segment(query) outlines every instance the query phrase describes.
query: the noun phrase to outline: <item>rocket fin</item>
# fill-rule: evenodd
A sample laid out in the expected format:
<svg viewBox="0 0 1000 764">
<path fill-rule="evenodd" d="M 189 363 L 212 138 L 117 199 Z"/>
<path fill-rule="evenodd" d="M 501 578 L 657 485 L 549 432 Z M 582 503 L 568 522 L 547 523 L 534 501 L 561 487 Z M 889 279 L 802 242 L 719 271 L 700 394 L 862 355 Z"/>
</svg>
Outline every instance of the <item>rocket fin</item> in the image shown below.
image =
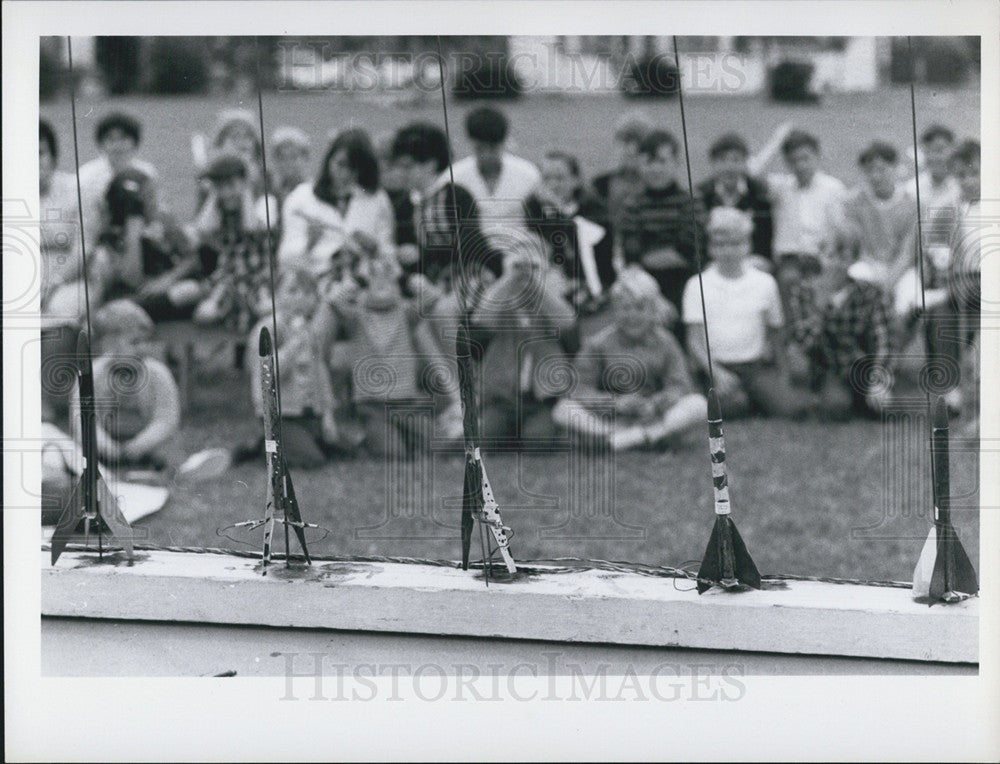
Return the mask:
<svg viewBox="0 0 1000 764">
<path fill-rule="evenodd" d="M 474 523 L 474 514 L 476 498 L 481 492 L 481 481 L 478 476 L 479 466 L 474 460 L 466 458 L 463 486 L 463 496 L 461 520 L 462 566 L 464 571 L 468 569 Z"/>
<path fill-rule="evenodd" d="M 112 494 L 110 489 L 103 477 L 98 474 L 97 481 L 97 492 L 99 504 L 99 514 L 108 527 L 112 535 L 122 543 L 129 561 L 134 559 L 133 540 L 132 542 L 133 532 L 118 504 L 117 498 Z"/>
<path fill-rule="evenodd" d="M 737 580 L 741 583 L 752 588 L 761 589 L 761 576 L 732 520 L 727 518 L 730 526 L 734 557 L 734 570 Z"/>
<path fill-rule="evenodd" d="M 54 530 L 51 540 L 51 564 L 54 565 L 64 550 L 75 529 L 84 516 L 84 511 L 82 499 L 82 486 L 83 476 L 81 476 L 75 484 L 66 507 L 62 513 Z"/>
<path fill-rule="evenodd" d="M 956 534 L 953 550 L 954 554 L 954 579 L 952 583 L 952 590 L 961 594 L 973 595 L 978 593 L 979 589 L 977 577 L 973 565 Z"/>
<path fill-rule="evenodd" d="M 712 587 L 713 583 L 721 580 L 723 568 L 720 540 L 719 524 L 722 520 L 718 517 L 713 525 L 706 551 L 698 573 L 697 590 L 700 595 Z"/>
<path fill-rule="evenodd" d="M 930 584 L 934 569 L 937 556 L 937 530 L 933 525 L 924 544 L 913 574 L 913 584 L 912 594 L 915 599 L 922 600 L 929 597 Z"/>
<path fill-rule="evenodd" d="M 959 539 L 955 528 L 949 524 L 938 524 L 937 529 L 937 539 L 934 564 L 927 595 L 932 604 L 947 599 L 949 593 L 970 595 L 978 593 L 978 584 L 975 571 Z"/>
<path fill-rule="evenodd" d="M 307 548 L 303 524 L 294 492 L 291 476 L 283 456 L 281 456 L 281 473 L 287 494 L 283 501 L 286 517 L 292 521 L 292 527 L 300 544 L 307 563 L 312 563 Z"/>
</svg>

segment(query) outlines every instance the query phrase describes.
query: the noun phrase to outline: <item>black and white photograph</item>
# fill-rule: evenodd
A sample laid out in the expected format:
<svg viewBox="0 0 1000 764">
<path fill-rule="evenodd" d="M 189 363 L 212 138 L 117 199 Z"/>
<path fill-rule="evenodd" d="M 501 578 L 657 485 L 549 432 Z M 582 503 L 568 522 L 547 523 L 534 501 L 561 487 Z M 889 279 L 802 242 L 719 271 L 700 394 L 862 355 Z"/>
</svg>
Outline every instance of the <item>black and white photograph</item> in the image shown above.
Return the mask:
<svg viewBox="0 0 1000 764">
<path fill-rule="evenodd" d="M 1000 753 L 996 604 L 1000 414 L 997 407 L 1000 196 L 997 147 L 1000 11 L 990 2 L 477 3 L 456 2 L 152 3 L 11 2 L 4 5 L 3 318 L 6 756 L 13 761 L 526 759 L 635 760 L 995 760 Z"/>
</svg>

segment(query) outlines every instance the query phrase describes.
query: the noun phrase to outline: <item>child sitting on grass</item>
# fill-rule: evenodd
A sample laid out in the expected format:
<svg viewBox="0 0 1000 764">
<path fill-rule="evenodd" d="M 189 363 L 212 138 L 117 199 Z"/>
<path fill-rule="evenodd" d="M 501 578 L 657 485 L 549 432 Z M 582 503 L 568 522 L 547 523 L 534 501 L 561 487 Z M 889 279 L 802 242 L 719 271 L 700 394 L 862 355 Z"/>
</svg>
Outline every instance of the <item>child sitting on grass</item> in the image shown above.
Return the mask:
<svg viewBox="0 0 1000 764">
<path fill-rule="evenodd" d="M 323 361 L 322 336 L 316 321 L 319 296 L 314 276 L 303 267 L 289 267 L 280 272 L 275 297 L 277 332 L 274 341 L 278 367 L 283 455 L 290 468 L 314 469 L 322 466 L 337 447 L 339 435 L 335 416 L 335 402 L 330 380 Z M 260 363 L 255 359 L 249 364 L 251 371 L 251 395 L 257 416 L 263 417 L 264 407 Z M 258 438 L 253 445 L 236 451 L 238 461 L 247 461 L 263 454 L 263 440 Z M 272 317 L 268 315 L 260 319 L 252 330 L 247 343 L 257 349 L 260 330 L 265 327 L 272 331 Z"/>
<path fill-rule="evenodd" d="M 248 331 L 255 321 L 266 312 L 270 305 L 267 280 L 269 275 L 267 218 L 269 209 L 276 209 L 276 202 L 253 196 L 247 165 L 240 156 L 223 154 L 216 158 L 203 173 L 210 190 L 193 226 L 193 233 L 198 242 L 198 255 L 207 277 L 203 292 L 207 293 L 194 309 L 193 318 L 196 324 L 207 326 L 222 325 L 239 332 Z"/>
<path fill-rule="evenodd" d="M 482 339 L 485 347 L 480 372 L 482 383 L 483 408 L 481 418 L 481 435 L 486 440 L 501 440 L 508 447 L 546 441 L 555 435 L 552 425 L 552 409 L 559 394 L 560 368 L 569 368 L 560 342 L 574 327 L 577 312 L 560 294 L 562 281 L 556 268 L 545 264 L 546 255 L 540 241 L 511 253 L 505 261 L 503 275 L 484 290 L 482 298 L 471 317 L 473 340 Z"/>
<path fill-rule="evenodd" d="M 106 194 L 107 223 L 100 238 L 96 258 L 102 275 L 101 296 L 105 300 L 126 298 L 136 302 L 155 322 L 190 319 L 201 296 L 201 265 L 189 238 L 172 217 L 156 207 L 153 198 L 152 179 L 136 168 L 127 168 L 113 177 Z"/>
<path fill-rule="evenodd" d="M 603 304 L 602 298 L 615 277 L 611 254 L 611 243 L 605 211 L 601 202 L 584 188 L 578 160 L 572 155 L 562 151 L 549 151 L 542 160 L 542 182 L 526 203 L 528 228 L 539 236 L 546 246 L 549 261 L 565 277 L 564 296 L 582 311 L 593 312 Z"/>
<path fill-rule="evenodd" d="M 552 416 L 557 424 L 578 434 L 609 439 L 612 450 L 621 451 L 641 446 L 668 443 L 693 428 L 703 426 L 707 416 L 706 398 L 695 392 L 685 357 L 676 339 L 664 327 L 663 314 L 670 310 L 655 279 L 636 265 L 624 268 L 611 290 L 612 324 L 585 341 L 574 363 L 578 381 L 576 389 L 556 405 Z"/>
<path fill-rule="evenodd" d="M 361 266 L 358 281 L 349 276 L 329 290 L 317 314 L 317 325 L 324 359 L 329 358 L 329 350 L 337 339 L 349 342 L 351 349 L 351 394 L 354 411 L 364 431 L 365 449 L 374 456 L 398 455 L 408 459 L 416 451 L 430 446 L 425 433 L 420 431 L 422 416 L 391 417 L 392 410 L 435 408 L 434 396 L 443 400 L 445 409 L 437 419 L 443 438 L 457 441 L 461 436 L 461 412 L 454 363 L 441 352 L 427 324 L 421 320 L 416 308 L 402 295 L 399 283 L 401 268 L 392 258 L 380 257 Z"/>
<path fill-rule="evenodd" d="M 877 285 L 851 277 L 850 268 L 858 259 L 861 249 L 859 234 L 851 228 L 843 228 L 836 233 L 832 245 L 824 249 L 811 273 L 799 282 L 790 284 L 788 321 L 791 335 L 790 353 L 802 355 L 808 363 L 805 379 L 816 396 L 815 409 L 821 418 L 836 420 L 848 419 L 852 414 L 877 417 L 888 400 L 892 379 L 890 364 L 890 329 L 886 299 Z"/>
<path fill-rule="evenodd" d="M 615 228 L 615 256 L 625 263 L 638 264 L 655 278 L 664 297 L 680 313 L 685 282 L 696 270 L 695 243 L 697 237 L 702 236 L 700 207 L 679 182 L 682 163 L 679 155 L 680 145 L 674 136 L 664 130 L 653 130 L 639 147 L 642 185 L 623 202 L 618 220 L 612 222 Z"/>
<path fill-rule="evenodd" d="M 706 314 L 715 386 L 726 418 L 754 411 L 765 415 L 797 417 L 805 414 L 809 401 L 792 388 L 785 374 L 782 306 L 777 283 L 771 275 L 750 264 L 752 223 L 749 217 L 734 208 L 718 207 L 711 212 L 708 224 L 709 254 L 713 262 L 703 271 L 700 283 L 697 274 L 689 280 L 684 291 L 682 316 L 687 329 L 688 350 L 706 378 L 710 372 L 705 334 Z"/>
<path fill-rule="evenodd" d="M 180 398 L 178 389 L 166 365 L 158 359 L 152 342 L 153 322 L 141 308 L 128 300 L 117 300 L 107 304 L 95 314 L 92 327 L 94 332 L 93 353 L 94 398 L 98 408 L 96 432 L 98 455 L 102 462 L 113 470 L 131 470 L 153 470 L 162 478 L 191 480 L 213 477 L 229 467 L 228 454 L 218 449 L 210 449 L 185 460 L 177 437 L 180 420 Z M 75 442 L 81 443 L 79 391 L 75 389 L 71 395 L 70 422 Z"/>
</svg>

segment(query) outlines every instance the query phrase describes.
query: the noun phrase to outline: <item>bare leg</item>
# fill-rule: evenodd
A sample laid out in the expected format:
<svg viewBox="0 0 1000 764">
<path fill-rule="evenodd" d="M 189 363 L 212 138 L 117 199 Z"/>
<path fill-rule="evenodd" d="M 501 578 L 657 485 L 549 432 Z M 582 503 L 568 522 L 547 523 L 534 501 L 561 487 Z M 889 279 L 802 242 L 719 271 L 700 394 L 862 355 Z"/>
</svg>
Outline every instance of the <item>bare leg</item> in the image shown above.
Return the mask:
<svg viewBox="0 0 1000 764">
<path fill-rule="evenodd" d="M 555 424 L 572 432 L 590 438 L 598 437 L 605 438 L 610 436 L 613 430 L 612 421 L 610 417 L 597 414 L 591 411 L 583 404 L 574 400 L 564 398 L 557 403 L 552 412 L 552 418 Z"/>
<path fill-rule="evenodd" d="M 645 428 L 646 436 L 651 443 L 657 443 L 683 433 L 695 427 L 702 427 L 707 419 L 707 400 L 702 394 L 692 393 L 683 397 L 666 412 L 660 420 L 653 423 Z"/>
</svg>

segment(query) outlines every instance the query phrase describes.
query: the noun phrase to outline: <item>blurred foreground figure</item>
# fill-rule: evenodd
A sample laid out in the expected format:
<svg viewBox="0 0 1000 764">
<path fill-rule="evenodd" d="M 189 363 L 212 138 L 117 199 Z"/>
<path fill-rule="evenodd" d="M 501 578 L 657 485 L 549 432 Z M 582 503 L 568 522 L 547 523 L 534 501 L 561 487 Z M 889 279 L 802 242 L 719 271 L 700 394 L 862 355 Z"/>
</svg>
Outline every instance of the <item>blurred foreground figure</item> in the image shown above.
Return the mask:
<svg viewBox="0 0 1000 764">
<path fill-rule="evenodd" d="M 526 249 L 506 261 L 503 275 L 486 289 L 472 316 L 473 340 L 480 340 L 485 346 L 480 374 L 482 385 L 481 435 L 485 441 L 498 440 L 501 448 L 547 441 L 555 434 L 552 424 L 552 410 L 559 393 L 560 369 L 568 369 L 568 362 L 559 341 L 575 324 L 575 312 L 562 296 L 561 273 L 547 264 L 541 243 L 537 242 L 534 249 Z"/>
</svg>

